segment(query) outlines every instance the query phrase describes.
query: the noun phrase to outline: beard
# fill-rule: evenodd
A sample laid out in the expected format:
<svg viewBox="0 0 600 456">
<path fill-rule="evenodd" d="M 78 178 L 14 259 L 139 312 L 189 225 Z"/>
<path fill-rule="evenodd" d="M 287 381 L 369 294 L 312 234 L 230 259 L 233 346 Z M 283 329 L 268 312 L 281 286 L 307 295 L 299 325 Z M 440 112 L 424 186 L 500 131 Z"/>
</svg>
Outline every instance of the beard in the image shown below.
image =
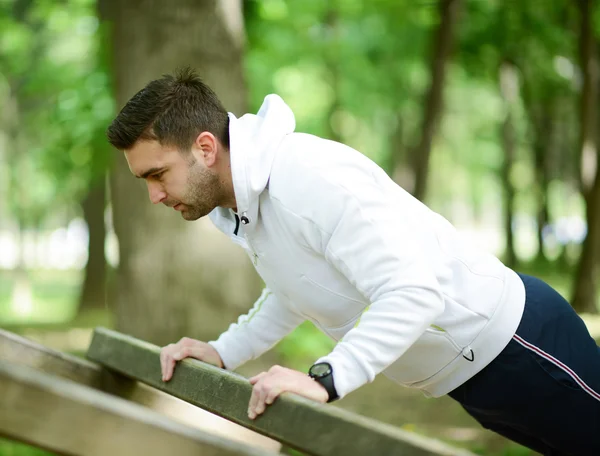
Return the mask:
<svg viewBox="0 0 600 456">
<path fill-rule="evenodd" d="M 181 202 L 185 207 L 181 212 L 184 219 L 188 221 L 194 221 L 209 214 L 213 210 L 221 203 L 222 195 L 222 186 L 218 174 L 213 171 L 203 167 L 198 162 L 194 161 L 189 164 L 189 172 L 186 187 L 186 192 Z"/>
</svg>

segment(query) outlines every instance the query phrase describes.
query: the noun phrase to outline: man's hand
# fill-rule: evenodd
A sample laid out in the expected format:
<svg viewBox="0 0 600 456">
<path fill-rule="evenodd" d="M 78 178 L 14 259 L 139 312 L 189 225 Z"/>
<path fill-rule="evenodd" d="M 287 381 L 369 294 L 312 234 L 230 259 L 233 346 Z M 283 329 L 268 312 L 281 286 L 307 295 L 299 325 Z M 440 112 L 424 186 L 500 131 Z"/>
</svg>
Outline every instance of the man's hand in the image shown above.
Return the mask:
<svg viewBox="0 0 600 456">
<path fill-rule="evenodd" d="M 249 405 L 248 414 L 249 418 L 253 419 L 264 412 L 267 405 L 272 404 L 279 395 L 284 392 L 291 392 L 324 404 L 330 398 L 324 387 L 315 381 L 306 374 L 293 370 L 278 366 L 274 366 L 267 372 L 263 372 L 249 379 L 253 387 L 252 393 Z"/>
<path fill-rule="evenodd" d="M 219 354 L 210 344 L 189 338 L 185 337 L 175 344 L 170 344 L 162 348 L 160 353 L 160 357 L 162 376 L 162 381 L 169 381 L 172 377 L 176 362 L 188 357 L 191 357 L 222 368 L 224 367 L 222 360 Z"/>
</svg>

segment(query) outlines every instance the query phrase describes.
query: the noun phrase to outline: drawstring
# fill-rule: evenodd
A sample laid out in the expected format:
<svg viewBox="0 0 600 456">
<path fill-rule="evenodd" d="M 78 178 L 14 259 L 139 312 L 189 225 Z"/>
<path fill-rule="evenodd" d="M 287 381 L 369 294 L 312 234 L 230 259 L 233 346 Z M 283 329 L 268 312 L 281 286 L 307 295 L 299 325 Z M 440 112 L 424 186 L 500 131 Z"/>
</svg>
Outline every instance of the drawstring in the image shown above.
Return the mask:
<svg viewBox="0 0 600 456">
<path fill-rule="evenodd" d="M 235 215 L 236 225 L 234 232 L 234 235 L 238 235 L 240 220 L 237 214 L 233 214 Z"/>
</svg>

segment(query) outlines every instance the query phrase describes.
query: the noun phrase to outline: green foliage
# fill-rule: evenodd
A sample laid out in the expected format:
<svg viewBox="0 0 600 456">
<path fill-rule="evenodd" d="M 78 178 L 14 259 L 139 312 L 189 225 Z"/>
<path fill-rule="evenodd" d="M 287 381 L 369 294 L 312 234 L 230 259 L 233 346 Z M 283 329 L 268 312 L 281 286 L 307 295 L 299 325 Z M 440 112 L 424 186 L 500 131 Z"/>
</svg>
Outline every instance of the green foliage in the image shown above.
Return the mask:
<svg viewBox="0 0 600 456">
<path fill-rule="evenodd" d="M 9 175 L 7 192 L 11 213 L 25 226 L 36 226 L 61 210 L 72 211 L 83 197 L 92 182 L 104 176 L 109 163 L 111 154 L 104 138 L 104 131 L 114 111 L 114 103 L 110 93 L 107 69 L 100 58 L 101 33 L 95 13 L 95 3 L 91 0 L 70 0 L 67 5 L 50 1 L 30 2 L 4 2 L 0 7 L 0 25 L 3 31 L 0 42 L 0 97 L 5 105 L 9 107 L 0 128 L 6 138 L 4 150 L 0 150 L 7 158 L 0 166 L 5 167 L 3 173 Z"/>
<path fill-rule="evenodd" d="M 32 325 L 47 324 L 59 324 L 71 321 L 77 310 L 77 302 L 79 286 L 81 279 L 81 271 L 34 270 L 28 272 L 27 280 L 19 276 L 17 271 L 11 274 L 0 274 L 0 321 L 2 326 L 24 324 Z M 16 299 L 19 295 L 22 299 Z"/>
<path fill-rule="evenodd" d="M 250 3 L 247 26 L 250 45 L 247 60 L 252 106 L 257 107 L 266 93 L 277 92 L 294 108 L 299 130 L 328 137 L 337 136 L 378 161 L 383 161 L 388 151 L 388 133 L 402 120 L 402 127 L 414 134 L 417 124 L 408 113 L 418 108 L 419 99 L 410 94 L 420 93 L 426 85 L 427 73 L 422 56 L 432 24 L 430 8 L 413 8 L 408 3 L 389 1 L 366 2 L 362 1 L 340 2 L 305 1 L 295 0 L 286 2 L 257 0 Z"/>
<path fill-rule="evenodd" d="M 276 349 L 290 367 L 305 372 L 319 357 L 324 356 L 332 350 L 334 346 L 334 342 L 322 333 L 311 323 L 307 321 L 301 325 L 277 345 Z"/>
<path fill-rule="evenodd" d="M 428 86 L 432 34 L 439 21 L 436 2 L 350 1 L 252 0 L 246 11 L 248 38 L 247 64 L 252 107 L 257 109 L 266 93 L 277 92 L 295 109 L 298 130 L 338 139 L 356 148 L 388 169 L 390 155 L 397 154 L 406 160 L 419 138 L 424 93 Z M 516 105 L 517 154 L 513 182 L 516 187 L 519 214 L 535 214 L 536 203 L 531 187 L 537 185 L 532 152 L 537 140 L 549 134 L 541 124 L 543 115 L 552 105 L 559 105 L 561 110 L 555 117 L 557 151 L 548 166 L 550 178 L 576 185 L 577 165 L 577 46 L 578 32 L 575 6 L 569 2 L 515 2 L 470 0 L 465 2 L 457 29 L 457 41 L 445 92 L 446 100 L 441 132 L 434 145 L 430 172 L 432 176 L 428 204 L 458 224 L 471 224 L 493 216 L 489 213 L 501 208 L 503 150 L 500 135 L 505 113 L 498 82 L 499 65 L 505 59 L 517 66 L 521 93 Z M 578 208 L 559 206 L 552 211 L 555 217 L 584 214 Z M 472 206 L 471 216 L 451 209 L 466 202 Z"/>
<path fill-rule="evenodd" d="M 575 1 L 566 0 L 546 1 L 464 0 L 453 55 L 449 65 L 441 127 L 433 145 L 427 203 L 459 226 L 499 232 L 503 185 L 501 173 L 505 157 L 500 134 L 507 108 L 499 90 L 499 66 L 508 60 L 516 67 L 520 91 L 513 107 L 517 153 L 509 181 L 516 190 L 517 217 L 533 221 L 539 208 L 537 192 L 545 191 L 552 221 L 564 216 L 584 215 L 584 203 L 578 192 L 578 107 L 581 84 L 577 50 L 579 27 Z M 424 98 L 431 79 L 430 62 L 433 34 L 440 20 L 436 1 L 360 0 L 248 0 L 244 2 L 248 40 L 245 61 L 252 110 L 256 110 L 267 93 L 278 92 L 295 111 L 298 130 L 344 141 L 392 171 L 392 157 L 398 157 L 401 172 L 420 138 Z M 78 205 L 94 180 L 104 178 L 112 155 L 103 134 L 115 110 L 107 61 L 105 31 L 97 20 L 94 0 L 0 0 L 0 229 L 6 220 L 15 220 L 22 226 L 61 225 L 79 211 Z M 41 324 L 63 324 L 75 311 L 79 273 L 54 274 L 38 270 L 31 275 L 35 317 L 16 314 L 11 301 L 15 282 L 14 277 L 0 274 L 0 322 L 17 324 L 26 320 Z M 313 361 L 333 348 L 333 343 L 307 322 L 276 346 L 289 365 L 305 372 Z M 573 274 L 570 264 L 533 261 L 522 265 L 521 271 L 544 277 L 565 295 L 569 290 Z M 522 259 L 535 250 L 535 229 L 517 227 L 517 246 Z M 541 149 L 550 182 L 547 189 L 539 190 L 535 149 Z M 483 239 L 484 248 L 500 253 L 504 245 L 492 235 Z M 28 449 L 13 450 L 14 444 L 0 443 L 0 454 L 27 454 Z M 495 454 L 527 454 L 523 449 L 509 446 Z M 594 11 L 595 29 L 600 31 L 600 8 Z M 491 455 L 486 447 L 479 452 Z"/>
<path fill-rule="evenodd" d="M 51 456 L 55 454 L 51 452 L 33 447 L 26 444 L 21 443 L 2 438 L 0 438 L 0 454 L 4 456 Z"/>
<path fill-rule="evenodd" d="M 430 81 L 429 66 L 432 35 L 440 20 L 435 2 L 311 0 L 249 0 L 245 4 L 248 43 L 245 61 L 253 111 L 267 93 L 278 92 L 294 108 L 299 130 L 342 140 L 389 169 L 392 154 L 407 160 L 419 138 L 424 94 Z M 551 178 L 577 184 L 576 130 L 577 65 L 577 16 L 572 2 L 513 2 L 472 0 L 464 2 L 445 94 L 445 115 L 432 154 L 429 203 L 455 222 L 468 224 L 483 218 L 490 208 L 499 208 L 503 151 L 499 136 L 504 110 L 498 88 L 498 68 L 502 59 L 510 58 L 519 70 L 522 93 L 517 112 L 518 158 L 515 174 L 520 212 L 530 213 L 535 204 L 529 191 L 533 177 L 532 147 L 542 134 L 541 115 L 552 105 L 560 106 L 564 134 L 558 147 L 563 151 L 550 166 Z M 6 0 L 0 3 L 0 98 L 13 107 L 0 124 L 7 140 L 0 166 L 10 210 L 23 224 L 35 226 L 46 219 L 72 215 L 93 180 L 103 177 L 112 157 L 103 133 L 114 111 L 103 42 L 104 30 L 98 24 L 93 0 L 23 2 Z M 452 209 L 466 200 L 473 209 L 467 219 Z M 554 216 L 580 214 L 580 209 L 558 208 Z"/>
</svg>

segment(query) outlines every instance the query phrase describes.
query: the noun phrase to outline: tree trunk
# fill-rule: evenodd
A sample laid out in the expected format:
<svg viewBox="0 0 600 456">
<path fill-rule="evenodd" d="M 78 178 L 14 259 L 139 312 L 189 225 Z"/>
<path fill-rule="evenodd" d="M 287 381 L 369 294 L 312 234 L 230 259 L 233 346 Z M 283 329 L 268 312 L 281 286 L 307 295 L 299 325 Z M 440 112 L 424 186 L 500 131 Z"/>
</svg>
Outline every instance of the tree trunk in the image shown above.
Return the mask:
<svg viewBox="0 0 600 456">
<path fill-rule="evenodd" d="M 326 45 L 324 60 L 330 77 L 330 81 L 333 94 L 333 98 L 326 116 L 327 128 L 327 135 L 328 139 L 339 142 L 342 142 L 339 125 L 334 124 L 336 123 L 335 115 L 339 110 L 341 105 L 340 100 L 340 77 L 338 44 L 339 24 L 338 13 L 329 0 L 329 8 L 326 12 L 324 20 L 324 32 L 325 34 L 324 41 Z"/>
<path fill-rule="evenodd" d="M 518 79 L 514 65 L 505 61 L 500 66 L 499 82 L 501 94 L 504 100 L 505 117 L 502 126 L 502 143 L 504 151 L 504 162 L 502 168 L 502 176 L 504 192 L 504 223 L 506 242 L 505 260 L 507 265 L 512 268 L 516 267 L 517 259 L 514 247 L 513 222 L 515 191 L 511 179 L 511 172 L 515 157 L 516 142 L 513 121 L 513 111 L 515 102 L 518 95 Z"/>
<path fill-rule="evenodd" d="M 176 341 L 184 335 L 206 340 L 217 336 L 238 315 L 249 308 L 259 293 L 259 283 L 246 255 L 213 227 L 207 218 L 194 223 L 184 221 L 179 215 L 160 206 L 150 204 L 146 190 L 131 174 L 123 156 L 119 154 L 111 178 L 111 193 L 114 215 L 114 225 L 119 244 L 119 264 L 116 276 L 116 325 L 119 330 L 160 345 Z M 99 4 L 100 16 L 110 22 L 114 81 L 117 103 L 120 107 L 149 81 L 185 65 L 194 65 L 205 82 L 211 86 L 221 98 L 225 108 L 240 115 L 246 109 L 246 93 L 242 63 L 244 32 L 240 0 L 216 0 L 167 2 L 154 0 L 101 0 Z"/>
<path fill-rule="evenodd" d="M 33 308 L 33 293 L 30 273 L 27 268 L 25 250 L 25 233 L 29 221 L 27 208 L 29 201 L 30 188 L 27 184 L 31 181 L 29 171 L 26 165 L 22 137 L 19 132 L 19 127 L 22 115 L 21 106 L 15 86 L 11 84 L 9 93 L 4 106 L 0 112 L 6 133 L 6 144 L 8 177 L 7 182 L 7 195 L 12 195 L 8 202 L 17 224 L 17 262 L 12 273 L 13 283 L 11 302 L 11 312 L 16 315 L 29 315 Z"/>
<path fill-rule="evenodd" d="M 531 116 L 536 116 L 532 120 L 537 126 L 534 130 L 533 146 L 534 156 L 536 185 L 537 207 L 537 227 L 538 249 L 538 259 L 542 260 L 546 260 L 544 245 L 543 229 L 550 222 L 550 214 L 548 202 L 548 196 L 550 180 L 550 176 L 549 163 L 554 155 L 554 123 L 556 116 L 554 110 L 554 102 L 551 100 L 541 106 L 543 108 Z"/>
<path fill-rule="evenodd" d="M 409 190 L 414 188 L 414 175 L 409 168 L 405 166 L 407 149 L 404 142 L 405 138 L 402 118 L 398 115 L 397 123 L 394 129 L 389 136 L 390 152 L 383 164 L 383 167 L 387 174 L 390 175 L 395 182 L 404 189 Z"/>
<path fill-rule="evenodd" d="M 82 313 L 91 309 L 100 309 L 106 306 L 106 288 L 107 284 L 106 277 L 107 269 L 104 248 L 106 233 L 104 215 L 106 204 L 106 182 L 105 178 L 100 178 L 90 189 L 81 204 L 85 221 L 88 227 L 89 238 L 88 249 L 88 260 L 85 268 L 84 279 L 80 294 L 78 313 Z"/>
<path fill-rule="evenodd" d="M 425 107 L 422 124 L 420 141 L 413 153 L 413 165 L 415 180 L 413 195 L 420 200 L 424 199 L 426 191 L 431 148 L 443 110 L 443 91 L 445 83 L 448 61 L 450 56 L 455 35 L 454 31 L 457 20 L 461 0 L 438 0 L 440 23 L 436 31 L 433 46 L 430 65 L 431 82 L 425 97 L 424 105 Z"/>
<path fill-rule="evenodd" d="M 581 20 L 580 51 L 580 67 L 583 74 L 583 86 L 581 95 L 580 116 L 580 142 L 579 146 L 580 158 L 580 174 L 582 191 L 586 199 L 594 182 L 597 164 L 597 126 L 598 114 L 597 110 L 599 77 L 598 68 L 598 59 L 596 51 L 596 43 L 592 23 L 592 0 L 579 0 Z"/>
<path fill-rule="evenodd" d="M 16 267 L 13 272 L 14 283 L 11 300 L 11 310 L 14 315 L 30 315 L 33 309 L 33 289 L 31 281 L 31 276 L 27 268 L 26 262 L 25 245 L 25 227 L 20 219 L 18 222 L 18 258 Z"/>
<path fill-rule="evenodd" d="M 552 180 L 556 179 L 575 189 L 580 178 L 579 169 L 579 163 L 577 149 L 574 145 L 578 144 L 580 133 L 580 118 L 578 106 L 574 106 L 572 95 L 563 94 L 558 97 L 555 107 L 555 111 L 553 139 L 553 151 L 550 162 L 548 163 Z M 573 254 L 579 252 L 580 247 L 572 240 L 565 244 L 560 246 L 560 251 L 556 263 L 560 270 L 575 270 L 580 258 Z M 572 276 L 573 282 L 576 277 Z"/>
<path fill-rule="evenodd" d="M 588 230 L 578 265 L 573 294 L 572 304 L 576 311 L 598 313 L 597 305 L 598 257 L 600 250 L 598 246 L 600 233 L 598 218 L 599 186 L 597 172 L 598 153 L 597 112 L 599 75 L 598 74 L 598 58 L 596 52 L 596 44 L 592 24 L 593 1 L 589 0 L 578 0 L 581 22 L 580 47 L 580 64 L 583 75 L 583 87 L 581 95 L 580 140 L 581 187 L 586 203 L 586 211 Z"/>
<path fill-rule="evenodd" d="M 598 252 L 600 252 L 600 173 L 597 173 L 595 183 L 590 192 L 587 201 L 587 211 L 588 230 L 586 238 L 583 244 L 582 251 L 577 269 L 577 273 L 575 281 L 574 295 L 572 301 L 573 306 L 577 312 L 598 313 L 598 276 L 600 272 L 598 257 Z"/>
</svg>

